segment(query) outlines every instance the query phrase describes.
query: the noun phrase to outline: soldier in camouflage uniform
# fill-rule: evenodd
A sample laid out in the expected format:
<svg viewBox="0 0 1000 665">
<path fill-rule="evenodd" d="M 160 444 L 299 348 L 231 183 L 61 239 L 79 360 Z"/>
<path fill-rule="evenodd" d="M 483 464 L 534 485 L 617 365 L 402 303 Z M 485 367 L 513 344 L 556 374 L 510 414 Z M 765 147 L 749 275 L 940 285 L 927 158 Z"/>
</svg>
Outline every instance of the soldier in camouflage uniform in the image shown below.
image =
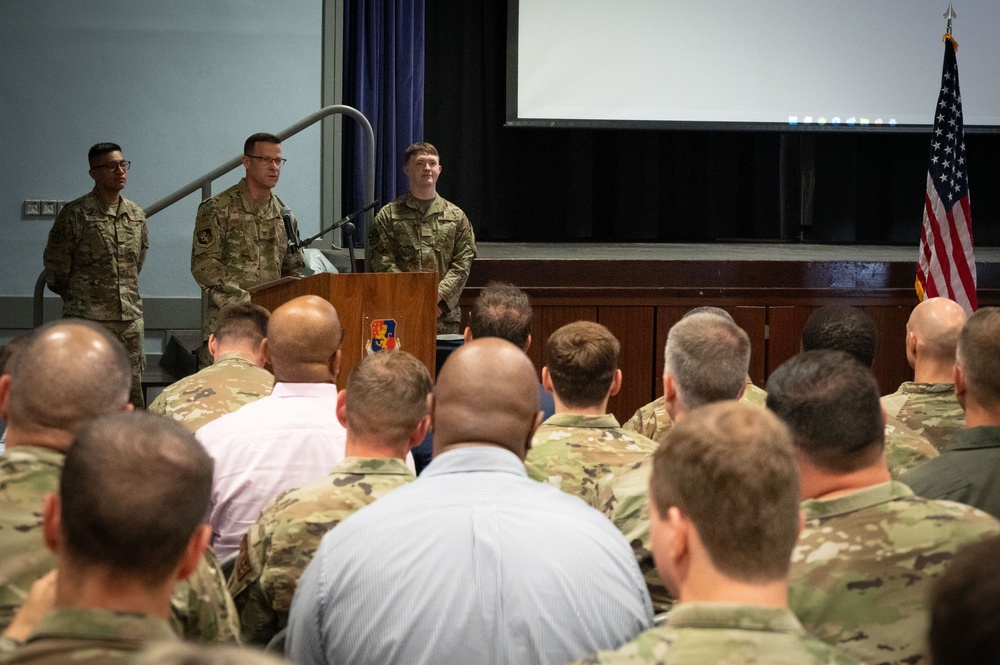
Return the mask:
<svg viewBox="0 0 1000 665">
<path fill-rule="evenodd" d="M 787 429 L 769 411 L 730 400 L 694 409 L 672 429 L 667 441 L 654 455 L 650 493 L 654 553 L 658 568 L 673 592 L 683 599 L 667 616 L 664 623 L 639 635 L 637 639 L 616 651 L 597 654 L 583 661 L 590 664 L 643 663 L 681 663 L 695 665 L 758 663 L 797 665 L 820 664 L 856 664 L 858 660 L 808 635 L 788 607 L 789 557 L 797 537 L 799 491 L 794 455 Z"/>
<path fill-rule="evenodd" d="M 415 357 L 403 351 L 379 352 L 364 359 L 353 371 L 346 388 L 338 397 L 337 416 L 346 428 L 346 458 L 329 475 L 284 492 L 267 505 L 244 537 L 229 585 L 240 614 L 241 636 L 244 642 L 266 644 L 288 623 L 288 614 L 298 580 L 313 557 L 323 536 L 351 514 L 415 478 L 403 462 L 410 448 L 420 443 L 429 426 L 429 396 L 433 386 L 428 371 Z"/>
<path fill-rule="evenodd" d="M 914 382 L 904 382 L 896 392 L 881 399 L 888 415 L 897 419 L 914 431 L 929 440 L 938 451 L 945 451 L 954 432 L 965 427 L 965 414 L 955 395 L 954 374 L 956 351 L 959 336 L 967 317 L 963 308 L 952 300 L 941 297 L 926 299 L 915 307 L 907 322 L 905 348 L 907 360 L 914 371 Z"/>
<path fill-rule="evenodd" d="M 138 650 L 146 642 L 174 637 L 168 624 L 170 591 L 176 581 L 189 575 L 200 563 L 212 530 L 201 521 L 208 508 L 212 479 L 211 459 L 193 436 L 176 423 L 146 412 L 124 412 L 96 418 L 79 432 L 67 453 L 58 494 L 48 494 L 44 501 L 43 530 L 59 561 L 54 608 L 11 656 L 10 662 L 43 664 L 69 662 L 124 663 L 127 653 Z"/>
<path fill-rule="evenodd" d="M 77 431 L 97 416 L 126 408 L 130 375 L 125 350 L 102 329 L 76 321 L 51 323 L 37 330 L 18 353 L 12 373 L 0 378 L 0 413 L 9 423 L 8 448 L 0 458 L 0 610 L 0 628 L 6 627 L 27 595 L 33 582 L 56 566 L 56 559 L 45 544 L 42 532 L 42 504 L 45 493 L 58 491 L 65 456 Z M 236 613 L 214 554 L 207 549 L 202 562 L 189 578 L 176 584 L 171 623 L 185 638 L 206 641 L 229 641 L 236 638 Z"/>
<path fill-rule="evenodd" d="M 631 418 L 622 425 L 622 429 L 640 434 L 660 444 L 665 441 L 670 428 L 673 424 L 666 410 L 666 401 L 662 395 L 653 401 L 639 408 Z M 748 376 L 746 386 L 740 401 L 745 403 L 763 407 L 766 399 L 766 392 L 752 383 Z"/>
<path fill-rule="evenodd" d="M 686 316 L 669 330 L 665 352 L 664 381 L 665 410 L 671 422 L 679 424 L 692 408 L 720 401 L 737 399 L 745 384 L 751 351 L 749 337 L 729 317 L 702 311 Z M 654 611 L 659 613 L 669 610 L 674 599 L 665 588 L 652 559 L 648 502 L 648 491 L 653 462 L 648 459 L 622 468 L 602 479 L 597 489 L 597 506 L 625 536 L 631 545 L 646 580 Z"/>
<path fill-rule="evenodd" d="M 63 316 L 87 319 L 101 324 L 120 340 L 128 352 L 132 369 L 131 402 L 140 408 L 145 405 L 140 381 L 145 366 L 143 313 L 138 281 L 149 244 L 147 225 L 143 209 L 119 194 L 125 187 L 130 162 L 124 159 L 120 146 L 112 143 L 98 143 L 88 153 L 91 177 L 96 185 L 90 193 L 67 204 L 59 213 L 49 234 L 43 257 L 47 286 L 63 299 Z"/>
<path fill-rule="evenodd" d="M 461 209 L 437 194 L 436 186 L 441 170 L 436 148 L 429 143 L 419 142 L 408 147 L 404 154 L 403 171 L 409 179 L 409 192 L 380 209 L 368 234 L 366 256 L 368 270 L 374 272 L 435 272 L 439 275 L 438 334 L 456 334 L 460 332 L 460 310 L 458 302 L 468 277 L 472 262 L 477 252 L 472 225 Z"/>
<path fill-rule="evenodd" d="M 208 348 L 215 361 L 212 365 L 167 387 L 149 406 L 149 411 L 172 417 L 193 432 L 219 417 L 237 410 L 242 406 L 270 394 L 274 384 L 274 376 L 262 367 L 264 363 L 262 342 L 266 336 L 269 313 L 260 306 L 248 303 L 226 305 L 220 312 L 215 333 L 210 334 Z"/>
<path fill-rule="evenodd" d="M 797 452 L 806 524 L 792 557 L 790 605 L 809 633 L 831 644 L 838 645 L 866 662 L 915 665 L 924 661 L 925 641 L 929 620 L 929 594 L 932 583 L 947 567 L 955 552 L 966 544 L 1000 532 L 1000 523 L 983 512 L 953 502 L 931 501 L 917 497 L 903 484 L 892 480 L 883 455 L 884 432 L 876 382 L 869 370 L 843 351 L 808 351 L 786 362 L 769 378 L 767 406 L 790 427 Z"/>
<path fill-rule="evenodd" d="M 302 251 L 289 252 L 287 235 L 281 215 L 282 201 L 271 191 L 278 181 L 282 164 L 280 139 L 270 134 L 261 133 L 250 136 L 245 143 L 243 162 L 247 174 L 239 183 L 201 204 L 198 210 L 192 243 L 191 271 L 195 280 L 209 297 L 202 325 L 203 344 L 198 354 L 200 368 L 212 364 L 207 347 L 208 337 L 214 330 L 218 312 L 225 304 L 250 302 L 249 288 L 286 276 L 301 276 L 304 266 Z M 290 222 L 296 234 L 297 224 L 293 217 Z"/>
<path fill-rule="evenodd" d="M 596 487 L 602 478 L 623 466 L 633 464 L 646 458 L 656 449 L 656 443 L 644 437 L 623 431 L 613 415 L 607 413 L 608 399 L 619 391 L 623 375 L 618 367 L 619 342 L 607 328 L 594 322 L 580 321 L 562 327 L 553 333 L 547 341 L 547 365 L 542 370 L 543 385 L 555 398 L 556 412 L 536 430 L 525 461 L 531 478 L 555 485 L 566 492 L 577 496 L 597 508 Z"/>
</svg>

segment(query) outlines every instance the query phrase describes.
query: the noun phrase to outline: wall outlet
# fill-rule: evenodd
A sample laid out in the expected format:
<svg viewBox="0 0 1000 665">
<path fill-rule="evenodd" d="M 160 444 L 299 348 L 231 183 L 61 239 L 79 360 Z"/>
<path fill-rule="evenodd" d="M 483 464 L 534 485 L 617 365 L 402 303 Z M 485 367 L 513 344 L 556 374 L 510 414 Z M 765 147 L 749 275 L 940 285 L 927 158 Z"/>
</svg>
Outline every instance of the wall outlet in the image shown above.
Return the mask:
<svg viewBox="0 0 1000 665">
<path fill-rule="evenodd" d="M 40 210 L 41 206 L 41 202 L 38 200 L 25 200 L 23 203 L 23 214 L 25 217 L 40 216 L 41 214 Z"/>
<path fill-rule="evenodd" d="M 57 214 L 56 205 L 57 207 L 57 202 L 53 200 L 41 200 L 40 212 L 41 216 L 54 216 Z"/>
</svg>

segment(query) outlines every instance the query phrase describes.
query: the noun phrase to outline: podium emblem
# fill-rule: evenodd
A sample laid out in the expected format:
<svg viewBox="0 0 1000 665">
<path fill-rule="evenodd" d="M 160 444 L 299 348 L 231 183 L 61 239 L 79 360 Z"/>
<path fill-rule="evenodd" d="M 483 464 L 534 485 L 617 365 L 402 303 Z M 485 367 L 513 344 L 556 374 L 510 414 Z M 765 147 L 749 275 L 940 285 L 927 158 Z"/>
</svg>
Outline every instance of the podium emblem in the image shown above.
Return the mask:
<svg viewBox="0 0 1000 665">
<path fill-rule="evenodd" d="M 373 319 L 370 323 L 370 340 L 366 345 L 366 349 L 369 354 L 381 351 L 394 350 L 399 346 L 396 336 L 396 319 Z"/>
</svg>

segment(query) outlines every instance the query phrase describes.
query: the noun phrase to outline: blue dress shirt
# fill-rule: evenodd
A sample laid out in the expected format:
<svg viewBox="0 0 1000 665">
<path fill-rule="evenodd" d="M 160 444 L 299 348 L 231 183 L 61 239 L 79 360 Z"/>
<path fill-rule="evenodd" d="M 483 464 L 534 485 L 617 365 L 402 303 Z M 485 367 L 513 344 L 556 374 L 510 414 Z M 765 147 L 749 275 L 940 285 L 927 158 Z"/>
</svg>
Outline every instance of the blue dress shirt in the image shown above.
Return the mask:
<svg viewBox="0 0 1000 665">
<path fill-rule="evenodd" d="M 652 610 L 645 584 L 628 542 L 606 518 L 577 498 L 528 478 L 521 460 L 508 450 L 489 445 L 451 449 L 439 455 L 419 478 L 352 515 L 326 535 L 298 585 L 290 613 L 286 654 L 299 665 L 343 664 L 562 664 L 595 652 L 619 647 L 652 625 Z"/>
</svg>

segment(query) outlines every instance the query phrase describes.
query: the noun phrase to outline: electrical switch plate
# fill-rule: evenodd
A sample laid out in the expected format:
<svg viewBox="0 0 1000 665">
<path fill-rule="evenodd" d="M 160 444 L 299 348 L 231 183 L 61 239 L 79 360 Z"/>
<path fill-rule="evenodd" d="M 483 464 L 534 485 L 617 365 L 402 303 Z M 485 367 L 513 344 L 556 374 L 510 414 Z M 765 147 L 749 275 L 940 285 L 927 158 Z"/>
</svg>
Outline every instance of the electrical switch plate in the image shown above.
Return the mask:
<svg viewBox="0 0 1000 665">
<path fill-rule="evenodd" d="M 41 200 L 40 214 L 43 216 L 55 216 L 57 211 L 56 210 L 56 201 L 52 200 Z"/>
<path fill-rule="evenodd" d="M 25 200 L 23 203 L 23 215 L 27 217 L 30 216 L 40 216 L 40 200 Z"/>
</svg>

